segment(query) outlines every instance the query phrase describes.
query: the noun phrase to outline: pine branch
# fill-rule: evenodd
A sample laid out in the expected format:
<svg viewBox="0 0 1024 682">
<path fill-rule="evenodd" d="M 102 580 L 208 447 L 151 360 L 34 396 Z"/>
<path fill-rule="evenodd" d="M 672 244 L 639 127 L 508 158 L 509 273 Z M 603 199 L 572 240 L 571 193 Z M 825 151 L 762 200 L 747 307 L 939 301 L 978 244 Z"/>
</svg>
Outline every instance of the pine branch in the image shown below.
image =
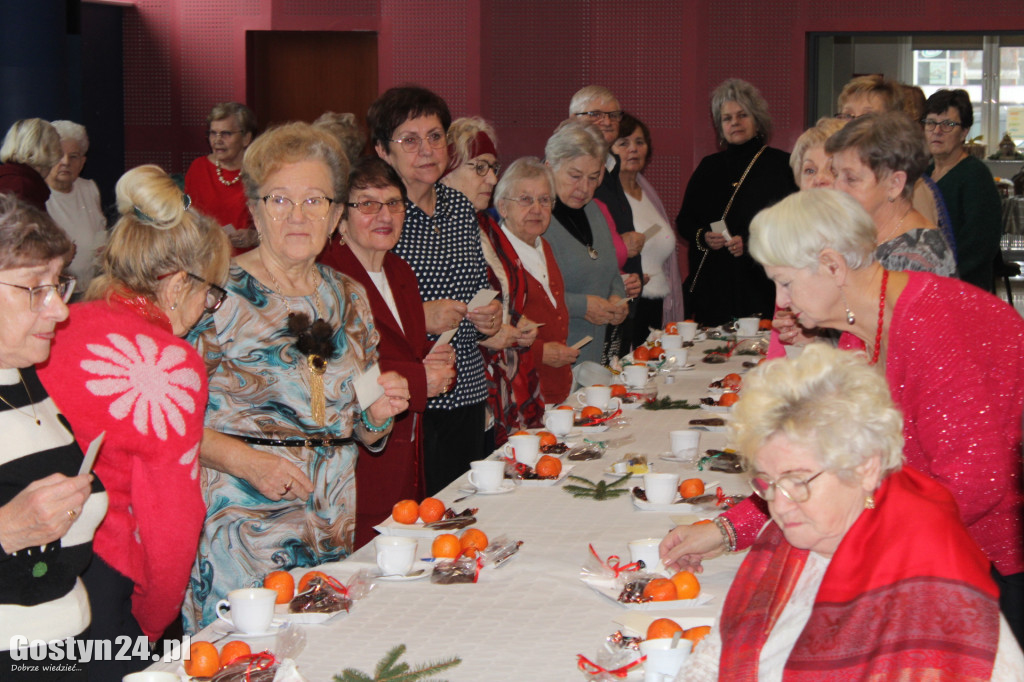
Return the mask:
<svg viewBox="0 0 1024 682">
<path fill-rule="evenodd" d="M 661 398 L 642 405 L 642 409 L 649 410 L 679 409 L 690 410 L 700 409 L 700 403 L 692 404 L 685 400 L 672 400 L 668 395 Z"/>
<path fill-rule="evenodd" d="M 461 663 L 461 658 L 455 657 L 435 662 L 431 662 L 412 670 L 406 662 L 399 663 L 398 659 L 406 650 L 406 645 L 400 644 L 389 651 L 378 663 L 375 669 L 375 676 L 371 678 L 366 674 L 358 670 L 350 668 L 344 670 L 341 675 L 334 675 L 334 682 L 413 682 L 424 679 L 428 676 L 449 669 Z"/>
</svg>

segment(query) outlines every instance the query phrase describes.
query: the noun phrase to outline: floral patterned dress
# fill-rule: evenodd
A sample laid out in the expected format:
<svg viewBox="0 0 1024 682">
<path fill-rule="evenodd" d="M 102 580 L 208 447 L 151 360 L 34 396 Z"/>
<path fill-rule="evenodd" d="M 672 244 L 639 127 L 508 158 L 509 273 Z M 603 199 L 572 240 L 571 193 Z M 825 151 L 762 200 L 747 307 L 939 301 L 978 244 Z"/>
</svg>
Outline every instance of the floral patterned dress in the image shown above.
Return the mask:
<svg viewBox="0 0 1024 682">
<path fill-rule="evenodd" d="M 193 330 L 192 337 L 207 365 L 210 389 L 206 427 L 225 434 L 276 439 L 316 437 L 350 438 L 360 412 L 352 380 L 377 362 L 378 337 L 364 290 L 355 281 L 324 266 L 317 266 L 322 279 L 318 289 L 326 320 L 335 328 L 333 353 L 324 376 L 327 423 L 322 428 L 311 416 L 309 373 L 304 355 L 298 352 L 286 327 L 288 311 L 315 314 L 313 296 L 283 298 L 233 263 L 227 286 L 229 295 L 219 310 Z M 345 558 L 352 550 L 355 519 L 355 443 L 335 447 L 298 447 L 250 446 L 289 459 L 313 481 L 314 493 L 306 500 L 269 500 L 247 481 L 210 469 L 201 470 L 207 515 L 183 610 L 185 632 L 195 632 L 216 618 L 215 604 L 233 589 L 260 585 L 269 571 L 312 566 Z"/>
</svg>

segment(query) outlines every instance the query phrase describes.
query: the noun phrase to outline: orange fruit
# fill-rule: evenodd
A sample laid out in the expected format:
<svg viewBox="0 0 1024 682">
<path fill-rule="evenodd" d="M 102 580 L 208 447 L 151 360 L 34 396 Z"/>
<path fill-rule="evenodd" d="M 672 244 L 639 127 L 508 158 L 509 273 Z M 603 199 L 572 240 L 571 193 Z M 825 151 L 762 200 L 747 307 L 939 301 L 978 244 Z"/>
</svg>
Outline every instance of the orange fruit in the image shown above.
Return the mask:
<svg viewBox="0 0 1024 682">
<path fill-rule="evenodd" d="M 650 358 L 650 352 L 646 346 L 641 345 L 637 347 L 633 350 L 633 357 L 634 361 L 639 362 L 647 362 Z"/>
<path fill-rule="evenodd" d="M 734 405 L 739 399 L 739 394 L 732 392 L 726 392 L 721 395 L 717 403 L 719 406 L 723 406 L 728 407 Z"/>
<path fill-rule="evenodd" d="M 524 430 L 519 430 L 512 434 L 511 433 L 512 436 L 529 435 L 530 435 L 528 431 Z"/>
<path fill-rule="evenodd" d="M 682 637 L 692 642 L 694 647 L 711 631 L 711 626 L 706 625 L 702 626 L 698 626 L 685 630 Z"/>
<path fill-rule="evenodd" d="M 549 432 L 545 431 L 541 431 L 536 434 L 540 437 L 539 445 L 542 447 L 552 445 L 556 445 L 558 441 L 557 437 L 553 434 Z"/>
<path fill-rule="evenodd" d="M 648 628 L 646 634 L 646 639 L 653 639 L 672 638 L 676 632 L 684 633 L 684 629 L 680 626 L 675 621 L 668 618 L 658 618 L 651 623 Z"/>
<path fill-rule="evenodd" d="M 627 387 L 622 384 L 615 384 L 611 386 L 611 397 L 622 397 L 627 395 L 628 391 Z"/>
<path fill-rule="evenodd" d="M 664 357 L 665 353 L 664 349 L 659 345 L 655 345 L 650 348 L 649 353 L 649 358 L 652 360 L 656 360 L 660 359 Z"/>
<path fill-rule="evenodd" d="M 392 516 L 397 523 L 406 524 L 415 524 L 419 516 L 419 505 L 413 500 L 401 500 L 393 506 Z"/>
<path fill-rule="evenodd" d="M 489 541 L 485 533 L 479 529 L 473 528 L 469 528 L 463 534 L 460 540 L 460 548 L 469 556 L 476 556 L 476 551 L 486 549 Z"/>
<path fill-rule="evenodd" d="M 186 674 L 195 677 L 211 677 L 220 670 L 220 658 L 216 647 L 209 642 L 201 641 L 191 643 L 188 659 L 183 663 Z"/>
<path fill-rule="evenodd" d="M 574 408 L 573 406 L 569 405 L 562 405 L 560 406 L 555 409 L 562 410 L 573 410 Z"/>
<path fill-rule="evenodd" d="M 675 322 L 670 322 L 665 328 L 665 333 L 673 335 L 678 334 L 678 324 Z"/>
<path fill-rule="evenodd" d="M 713 523 L 713 520 L 709 519 L 703 519 L 698 521 L 697 521 L 692 524 L 693 526 Z"/>
<path fill-rule="evenodd" d="M 436 536 L 432 544 L 431 550 L 433 558 L 454 558 L 458 555 L 461 548 L 459 538 L 453 534 L 447 533 Z"/>
<path fill-rule="evenodd" d="M 689 498 L 698 496 L 704 494 L 705 488 L 703 481 L 698 478 L 690 478 L 681 482 L 678 489 L 680 494 L 683 498 Z"/>
<path fill-rule="evenodd" d="M 429 523 L 440 520 L 444 515 L 446 508 L 445 504 L 436 498 L 428 497 L 423 500 L 419 505 L 418 509 L 419 513 L 419 518 L 425 523 Z"/>
<path fill-rule="evenodd" d="M 275 603 L 280 604 L 287 603 L 291 601 L 295 593 L 295 582 L 293 577 L 289 572 L 277 570 L 270 573 L 266 576 L 263 582 L 263 587 L 277 591 Z"/>
<path fill-rule="evenodd" d="M 731 373 L 725 376 L 721 381 L 723 388 L 732 389 L 740 389 L 742 382 L 742 380 L 739 374 Z"/>
<path fill-rule="evenodd" d="M 603 413 L 601 409 L 595 406 L 585 406 L 581 411 L 580 415 L 582 419 L 586 419 L 597 418 L 601 417 Z"/>
<path fill-rule="evenodd" d="M 694 574 L 688 571 L 679 571 L 670 578 L 676 589 L 677 599 L 694 599 L 700 594 L 700 586 L 699 582 Z"/>
<path fill-rule="evenodd" d="M 225 667 L 238 658 L 251 655 L 252 652 L 250 647 L 246 642 L 236 640 L 229 642 L 223 646 L 220 655 L 220 666 Z"/>
<path fill-rule="evenodd" d="M 758 326 L 759 330 L 772 330 L 772 319 L 760 319 Z"/>
<path fill-rule="evenodd" d="M 298 594 L 306 591 L 309 582 L 314 578 L 319 578 L 325 581 L 329 578 L 325 573 L 317 570 L 307 572 L 301 577 L 297 588 Z"/>
<path fill-rule="evenodd" d="M 560 460 L 554 457 L 548 455 L 544 455 L 539 459 L 534 468 L 536 475 L 543 477 L 551 477 L 558 476 L 561 472 L 562 468 L 562 464 Z"/>
<path fill-rule="evenodd" d="M 648 582 L 644 589 L 642 594 L 643 600 L 658 601 L 668 601 L 677 599 L 677 589 L 674 583 L 670 580 L 666 578 L 656 578 Z"/>
</svg>

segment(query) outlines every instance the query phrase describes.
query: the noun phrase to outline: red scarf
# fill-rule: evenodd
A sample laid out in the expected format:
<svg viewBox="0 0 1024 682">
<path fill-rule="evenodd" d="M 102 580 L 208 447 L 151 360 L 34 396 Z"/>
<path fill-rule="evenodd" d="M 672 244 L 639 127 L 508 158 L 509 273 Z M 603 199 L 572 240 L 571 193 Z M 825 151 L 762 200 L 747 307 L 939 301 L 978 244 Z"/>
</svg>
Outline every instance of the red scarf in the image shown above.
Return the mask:
<svg viewBox="0 0 1024 682">
<path fill-rule="evenodd" d="M 876 495 L 876 509 L 864 511 L 844 537 L 829 566 L 817 594 L 812 613 L 787 662 L 783 679 L 813 681 L 865 679 L 989 680 L 998 644 L 999 617 L 997 589 L 989 574 L 989 563 L 963 526 L 954 499 L 939 483 L 909 467 L 888 476 Z M 720 680 L 757 680 L 760 651 L 795 586 L 809 551 L 791 547 L 776 524 L 771 522 L 755 543 L 732 584 L 723 611 L 721 628 L 722 646 Z"/>
</svg>

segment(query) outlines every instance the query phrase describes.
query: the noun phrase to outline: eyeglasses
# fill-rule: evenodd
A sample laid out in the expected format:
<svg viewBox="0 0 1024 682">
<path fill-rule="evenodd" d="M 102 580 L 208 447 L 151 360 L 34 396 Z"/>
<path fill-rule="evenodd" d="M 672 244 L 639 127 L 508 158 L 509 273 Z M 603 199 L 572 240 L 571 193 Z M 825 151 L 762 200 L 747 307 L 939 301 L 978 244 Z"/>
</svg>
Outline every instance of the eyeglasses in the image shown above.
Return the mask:
<svg viewBox="0 0 1024 682">
<path fill-rule="evenodd" d="M 405 204 L 403 200 L 399 199 L 392 199 L 385 202 L 370 200 L 359 202 L 346 202 L 346 206 L 357 209 L 361 213 L 368 215 L 375 215 L 379 214 L 382 208 L 386 206 L 389 212 L 394 215 L 405 213 Z"/>
<path fill-rule="evenodd" d="M 607 118 L 612 121 L 620 121 L 623 117 L 623 111 L 621 110 L 608 111 L 592 110 L 594 111 L 580 112 L 573 115 L 578 116 L 585 116 L 592 122 L 597 122 L 604 118 Z"/>
<path fill-rule="evenodd" d="M 440 148 L 446 145 L 446 138 L 443 132 L 435 131 L 427 134 L 426 138 L 421 138 L 417 135 L 412 135 L 399 139 L 390 140 L 400 144 L 403 150 L 410 153 L 418 151 L 425 139 L 430 148 Z"/>
<path fill-rule="evenodd" d="M 31 287 L 3 282 L 1 284 L 17 288 L 29 292 L 30 300 L 30 311 L 35 312 L 42 312 L 53 300 L 54 294 L 58 295 L 65 304 L 69 301 L 76 285 L 76 278 L 69 276 L 59 276 L 57 284 L 47 284 Z"/>
<path fill-rule="evenodd" d="M 218 310 L 226 298 L 228 294 L 226 290 L 218 285 L 212 283 L 199 276 L 192 273 L 186 273 L 188 277 L 208 286 L 205 302 L 204 313 L 211 314 Z"/>
<path fill-rule="evenodd" d="M 550 208 L 554 202 L 554 198 L 549 195 L 544 195 L 536 198 L 528 195 L 523 195 L 516 197 L 506 197 L 505 200 L 514 202 L 523 209 L 530 209 L 535 203 L 539 204 L 541 208 Z"/>
<path fill-rule="evenodd" d="M 947 133 L 952 132 L 957 127 L 963 127 L 962 123 L 949 120 L 939 121 L 932 119 L 924 119 L 920 121 L 926 131 L 932 131 L 938 127 L 942 132 Z"/>
<path fill-rule="evenodd" d="M 807 501 L 810 496 L 809 484 L 825 472 L 823 470 L 806 479 L 799 478 L 795 475 L 784 475 L 773 481 L 761 475 L 753 477 L 750 481 L 750 485 L 754 493 L 766 501 L 774 501 L 776 489 L 792 502 L 799 504 Z"/>
<path fill-rule="evenodd" d="M 279 195 L 267 195 L 260 198 L 265 205 L 269 217 L 276 222 L 288 219 L 292 214 L 295 206 L 300 206 L 302 215 L 309 220 L 324 220 L 327 216 L 334 199 L 324 196 L 313 196 L 297 202 L 287 197 Z"/>
<path fill-rule="evenodd" d="M 466 165 L 474 169 L 477 175 L 483 177 L 487 175 L 489 171 L 493 171 L 496 177 L 500 174 L 501 166 L 499 163 L 490 163 L 486 161 L 479 161 L 477 162 L 467 162 Z"/>
<path fill-rule="evenodd" d="M 222 139 L 229 138 L 239 133 L 241 131 L 220 131 L 208 130 L 207 133 L 208 137 L 214 139 Z"/>
</svg>

